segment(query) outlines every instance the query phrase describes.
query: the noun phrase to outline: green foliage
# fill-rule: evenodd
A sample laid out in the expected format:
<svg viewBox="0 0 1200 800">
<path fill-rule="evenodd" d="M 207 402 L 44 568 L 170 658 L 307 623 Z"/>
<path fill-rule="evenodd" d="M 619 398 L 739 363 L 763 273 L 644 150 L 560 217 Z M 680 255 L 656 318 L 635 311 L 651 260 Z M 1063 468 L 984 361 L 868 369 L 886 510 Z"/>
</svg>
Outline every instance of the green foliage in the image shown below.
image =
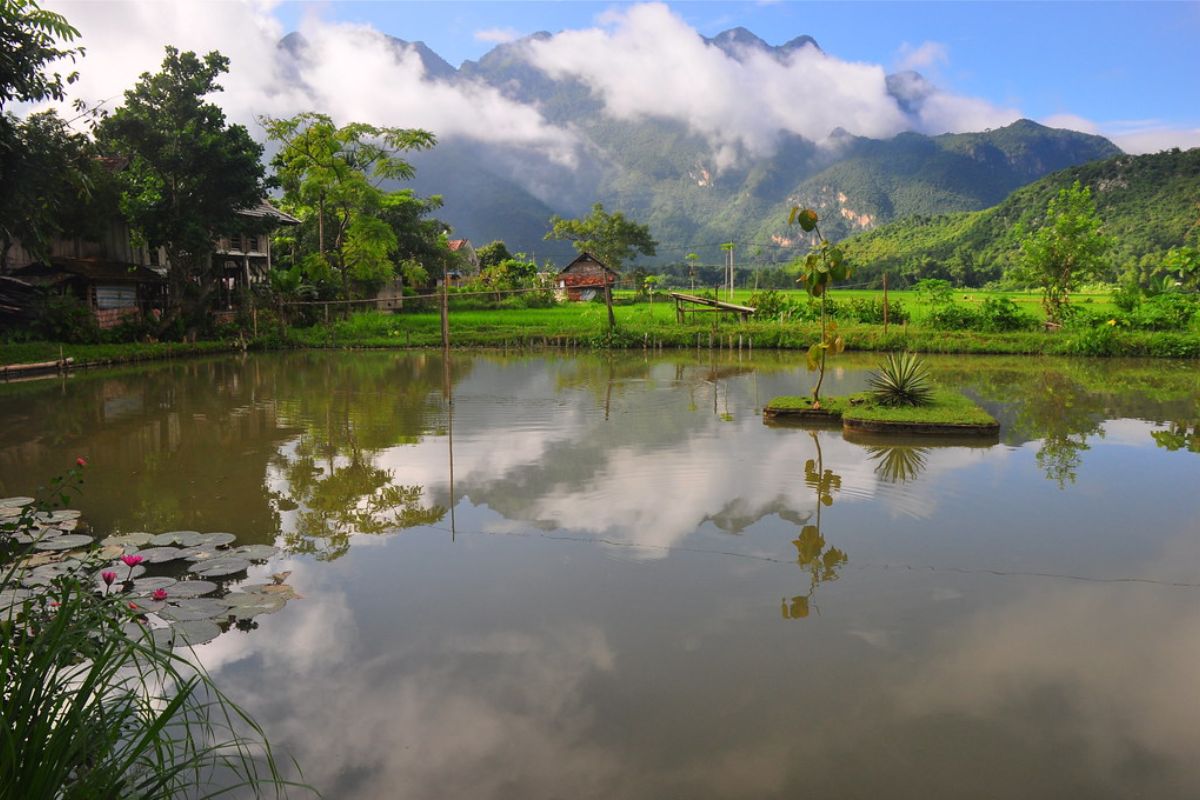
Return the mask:
<svg viewBox="0 0 1200 800">
<path fill-rule="evenodd" d="M 421 201 L 408 191 L 386 192 L 380 188 L 381 181 L 409 179 L 415 174 L 412 165 L 398 154 L 404 151 L 429 149 L 437 140 L 429 131 L 351 123 L 338 127 L 328 115 L 309 112 L 286 119 L 260 118 L 269 139 L 283 145 L 272 162 L 284 191 L 283 204 L 303 221 L 303 230 L 289 234 L 315 247 L 316 255 L 340 275 L 342 296 L 351 295 L 351 280 L 373 289 L 393 276 L 397 258 L 425 257 L 439 273 L 449 255 L 437 243 L 445 227 L 421 217 L 440 204 L 440 200 Z M 400 254 L 400 232 L 406 235 L 408 252 Z M 303 259 L 311 258 L 311 252 L 305 252 Z"/>
<path fill-rule="evenodd" d="M 84 54 L 84 48 L 62 48 L 59 42 L 70 42 L 79 37 L 79 31 L 70 25 L 63 15 L 43 9 L 33 0 L 0 0 L 0 112 L 9 101 L 28 102 L 64 99 L 65 86 L 77 80 L 77 73 L 72 72 L 66 75 L 48 70 L 54 62 L 68 57 L 72 62 Z M 7 122 L 0 122 L 1 129 Z"/>
<path fill-rule="evenodd" d="M 905 405 L 910 406 L 928 405 L 931 401 L 933 393 L 933 387 L 927 367 L 918 355 L 904 351 L 903 353 L 889 353 L 869 379 L 870 395 L 878 403 L 889 406 Z"/>
<path fill-rule="evenodd" d="M 90 195 L 97 170 L 92 146 L 85 136 L 72 132 L 54 111 L 28 115 L 23 121 L 10 116 L 0 120 L 0 186 L 5 187 L 0 193 L 0 272 L 4 269 L 9 247 L 15 238 L 37 258 L 48 258 L 51 240 L 62 233 L 80 213 L 81 207 Z"/>
<path fill-rule="evenodd" d="M 1070 187 L 1061 189 L 1048 203 L 1044 224 L 1024 238 L 1021 244 L 1022 255 L 1015 275 L 1042 287 L 1044 304 L 1049 319 L 1059 322 L 1077 282 L 1101 275 L 1107 266 L 1106 257 L 1113 242 L 1101 232 L 1102 222 L 1097 214 L 1090 190 L 1077 181 Z"/>
<path fill-rule="evenodd" d="M 222 88 L 216 82 L 219 75 L 228 71 L 228 59 L 215 51 L 202 57 L 167 46 L 160 73 L 143 73 L 134 87 L 125 93 L 125 104 L 97 126 L 97 140 L 104 151 L 128 162 L 116 175 L 121 190 L 120 209 L 136 233 L 151 247 L 164 246 L 168 255 L 169 303 L 168 320 L 181 310 L 179 303 L 189 302 L 188 314 L 205 309 L 221 269 L 211 260 L 214 232 L 237 231 L 241 224 L 236 211 L 256 205 L 264 194 L 262 150 L 242 125 L 227 125 L 221 107 L 204 99 Z"/>
<path fill-rule="evenodd" d="M 987 332 L 1002 332 L 1028 330 L 1032 330 L 1038 327 L 1039 322 L 1033 315 L 1023 310 L 1008 297 L 986 297 L 981 305 L 977 317 L 976 329 Z"/>
<path fill-rule="evenodd" d="M 484 245 L 476 250 L 476 255 L 479 262 L 479 266 L 481 271 L 513 258 L 505 243 L 500 240 L 496 240 Z"/>
<path fill-rule="evenodd" d="M 551 229 L 545 236 L 545 240 L 570 240 L 578 253 L 589 252 L 610 268 L 619 272 L 626 261 L 636 258 L 640 254 L 653 257 L 656 253 L 657 243 L 650 235 L 649 227 L 627 219 L 622 212 L 606 213 L 602 203 L 596 203 L 589 214 L 581 219 L 564 219 L 556 215 L 550 218 Z"/>
<path fill-rule="evenodd" d="M 843 337 L 837 334 L 837 326 L 827 317 L 827 294 L 834 281 L 846 280 L 852 272 L 840 248 L 829 243 L 821 234 L 818 224 L 818 216 L 813 209 L 793 207 L 789 215 L 789 224 L 798 224 L 804 232 L 816 234 L 817 247 L 806 255 L 798 282 L 805 288 L 809 295 L 820 299 L 821 339 L 808 350 L 806 365 L 810 371 L 818 371 L 819 377 L 813 392 L 814 407 L 819 407 L 819 392 L 823 382 L 827 353 L 836 355 L 844 350 L 845 344 Z"/>
<path fill-rule="evenodd" d="M 1021 253 L 1019 231 L 1037 229 L 1051 199 L 1077 181 L 1090 190 L 1105 231 L 1113 240 L 1110 263 L 1138 265 L 1133 276 L 1144 284 L 1158 271 L 1163 257 L 1170 249 L 1197 245 L 1196 207 L 1200 202 L 1200 149 L 1133 156 L 1119 156 L 1067 168 L 1018 189 L 997 205 L 980 211 L 906 217 L 843 241 L 847 255 L 862 266 L 860 278 L 877 282 L 882 273 L 906 274 L 911 282 L 923 277 L 941 277 L 974 287 L 997 278 L 1017 265 Z M 972 268 L 958 276 L 953 270 L 954 264 L 969 256 Z"/>
<path fill-rule="evenodd" d="M 71 294 L 48 291 L 39 297 L 32 329 L 35 335 L 50 341 L 78 343 L 95 343 L 100 341 L 100 332 L 95 318 L 86 304 Z"/>
</svg>

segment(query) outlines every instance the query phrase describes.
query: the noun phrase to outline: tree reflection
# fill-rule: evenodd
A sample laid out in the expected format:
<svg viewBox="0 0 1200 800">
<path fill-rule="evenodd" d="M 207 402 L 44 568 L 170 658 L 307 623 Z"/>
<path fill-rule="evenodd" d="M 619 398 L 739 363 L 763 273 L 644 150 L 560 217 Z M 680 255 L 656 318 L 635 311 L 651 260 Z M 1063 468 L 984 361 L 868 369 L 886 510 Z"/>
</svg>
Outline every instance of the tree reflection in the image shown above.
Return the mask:
<svg viewBox="0 0 1200 800">
<path fill-rule="evenodd" d="M 426 505 L 423 486 L 394 483 L 394 472 L 378 465 L 380 455 L 393 448 L 418 442 L 426 435 L 438 435 L 445 366 L 439 357 L 416 357 L 325 361 L 308 375 L 318 384 L 297 395 L 286 411 L 302 426 L 302 432 L 291 448 L 282 448 L 277 462 L 286 486 L 277 493 L 280 507 L 297 512 L 294 525 L 283 530 L 284 545 L 293 552 L 315 555 L 318 559 L 333 560 L 347 553 L 354 534 L 379 534 L 439 522 L 448 511 L 443 505 Z M 467 369 L 454 369 L 451 376 L 466 375 Z"/>
<path fill-rule="evenodd" d="M 828 545 L 821 531 L 821 516 L 823 507 L 832 505 L 833 497 L 841 488 L 841 477 L 823 466 L 823 456 L 818 434 L 810 431 L 816 451 L 816 458 L 807 460 L 805 466 L 805 485 L 814 490 L 817 500 L 812 524 L 804 525 L 797 539 L 792 541 L 797 551 L 797 563 L 808 576 L 809 585 L 808 592 L 781 600 L 781 613 L 784 619 L 801 619 L 809 616 L 813 596 L 821 583 L 835 581 L 838 577 L 838 571 L 849 559 L 844 551 Z"/>
<path fill-rule="evenodd" d="M 1200 422 L 1193 422 L 1190 426 L 1185 422 L 1170 422 L 1169 427 L 1165 430 L 1150 432 L 1157 447 L 1163 448 L 1169 451 L 1185 450 L 1189 452 L 1200 453 Z"/>
<path fill-rule="evenodd" d="M 931 448 L 908 445 L 897 445 L 893 446 L 866 446 L 867 458 L 875 462 L 875 472 L 881 479 L 893 483 L 904 483 L 914 480 L 924 471 L 926 464 L 926 457 Z"/>
</svg>

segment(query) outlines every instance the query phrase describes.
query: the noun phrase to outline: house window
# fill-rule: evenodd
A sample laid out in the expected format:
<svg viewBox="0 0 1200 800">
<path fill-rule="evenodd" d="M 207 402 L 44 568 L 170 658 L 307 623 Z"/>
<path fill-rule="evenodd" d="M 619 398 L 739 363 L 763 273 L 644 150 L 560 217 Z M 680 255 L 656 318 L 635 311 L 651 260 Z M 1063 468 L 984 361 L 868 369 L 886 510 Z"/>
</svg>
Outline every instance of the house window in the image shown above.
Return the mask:
<svg viewBox="0 0 1200 800">
<path fill-rule="evenodd" d="M 101 310 L 130 308 L 136 307 L 137 303 L 136 287 L 127 285 L 110 285 L 108 286 L 97 286 L 95 291 L 96 295 L 96 307 Z"/>
</svg>

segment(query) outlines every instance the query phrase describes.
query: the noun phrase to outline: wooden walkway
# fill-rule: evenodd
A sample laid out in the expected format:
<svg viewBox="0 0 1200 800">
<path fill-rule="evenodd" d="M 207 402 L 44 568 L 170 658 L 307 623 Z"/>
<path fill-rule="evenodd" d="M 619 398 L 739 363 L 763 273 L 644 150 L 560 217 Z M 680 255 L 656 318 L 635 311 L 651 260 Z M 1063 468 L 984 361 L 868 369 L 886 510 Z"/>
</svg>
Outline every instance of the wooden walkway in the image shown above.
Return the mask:
<svg viewBox="0 0 1200 800">
<path fill-rule="evenodd" d="M 676 292 L 670 292 L 669 296 L 675 300 L 677 321 L 682 324 L 685 320 L 685 315 L 705 312 L 730 313 L 738 315 L 742 321 L 747 321 L 750 315 L 755 314 L 756 308 L 734 304 L 704 297 Z"/>
</svg>

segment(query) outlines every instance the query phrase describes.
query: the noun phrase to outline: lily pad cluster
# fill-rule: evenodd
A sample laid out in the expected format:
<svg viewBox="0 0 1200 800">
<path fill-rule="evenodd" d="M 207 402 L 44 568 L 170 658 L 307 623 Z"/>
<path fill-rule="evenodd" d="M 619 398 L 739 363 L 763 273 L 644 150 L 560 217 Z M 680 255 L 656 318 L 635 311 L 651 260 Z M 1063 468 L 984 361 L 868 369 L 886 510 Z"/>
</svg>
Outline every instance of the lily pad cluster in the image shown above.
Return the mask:
<svg viewBox="0 0 1200 800">
<path fill-rule="evenodd" d="M 18 563 L 19 584 L 0 593 L 0 614 L 30 598 L 68 572 L 91 574 L 98 593 L 120 593 L 139 617 L 127 627 L 130 635 L 150 635 L 156 644 L 167 646 L 192 646 L 209 642 L 231 626 L 248 627 L 255 617 L 281 610 L 287 601 L 300 596 L 285 582 L 289 573 L 274 574 L 272 583 L 227 587 L 228 582 L 246 574 L 252 564 L 265 562 L 278 555 L 278 548 L 263 544 L 237 545 L 235 534 L 222 532 L 173 531 L 155 534 L 140 532 L 116 534 L 96 541 L 94 536 L 79 532 L 81 514 L 73 509 L 33 514 L 31 523 L 12 534 L 15 542 L 30 546 L 30 552 Z M 0 498 L 0 521 L 18 519 L 34 499 L 23 497 Z"/>
</svg>

